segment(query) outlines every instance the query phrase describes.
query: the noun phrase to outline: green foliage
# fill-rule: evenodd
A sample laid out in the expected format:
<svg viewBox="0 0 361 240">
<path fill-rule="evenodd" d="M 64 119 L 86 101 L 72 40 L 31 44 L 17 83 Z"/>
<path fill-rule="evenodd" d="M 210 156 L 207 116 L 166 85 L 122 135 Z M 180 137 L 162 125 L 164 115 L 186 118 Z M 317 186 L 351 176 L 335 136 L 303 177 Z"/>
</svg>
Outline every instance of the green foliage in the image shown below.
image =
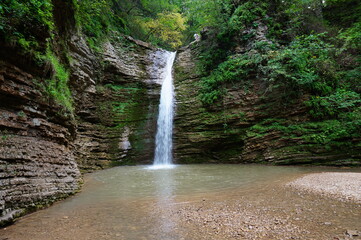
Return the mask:
<svg viewBox="0 0 361 240">
<path fill-rule="evenodd" d="M 352 146 L 352 142 L 348 140 L 353 138 L 357 138 L 361 137 L 361 124 L 360 111 L 350 119 L 343 118 L 316 122 L 304 122 L 302 123 L 292 122 L 282 119 L 269 119 L 253 126 L 247 131 L 247 137 L 252 137 L 261 138 L 275 131 L 277 132 L 281 132 L 285 139 L 302 139 L 304 144 L 316 144 L 329 150 L 334 149 L 339 149 L 343 147 L 348 147 Z"/>
<path fill-rule="evenodd" d="M 353 112 L 356 108 L 361 106 L 361 99 L 360 94 L 350 91 L 343 89 L 338 89 L 337 91 L 330 95 L 322 97 L 318 96 L 312 96 L 310 100 L 305 102 L 307 106 L 311 108 L 310 113 L 314 118 L 319 119 L 323 119 L 333 117 L 340 117 L 340 114 L 344 114 L 346 112 Z"/>
<path fill-rule="evenodd" d="M 262 79 L 275 87 L 279 86 L 289 89 L 288 94 L 295 92 L 301 93 L 301 90 L 305 90 L 315 94 L 322 95 L 331 93 L 338 86 L 339 80 L 339 76 L 337 66 L 334 57 L 334 49 L 333 45 L 326 43 L 321 39 L 327 35 L 323 34 L 301 36 L 297 38 L 286 47 L 277 49 L 275 45 L 265 41 L 255 42 L 253 45 L 253 50 L 245 54 L 232 56 L 222 63 L 206 77 L 202 78 L 202 85 L 201 98 L 205 104 L 210 104 L 219 99 L 221 92 L 217 89 L 222 88 L 222 84 L 229 82 L 234 82 L 246 84 L 248 79 L 257 78 Z"/>
<path fill-rule="evenodd" d="M 219 65 L 219 64 L 227 59 L 227 51 L 219 46 L 220 45 L 214 44 L 216 45 L 207 46 L 207 45 L 203 47 L 201 53 L 198 57 L 198 61 L 197 64 L 198 70 L 201 75 L 207 75 L 213 70 L 214 70 L 215 66 Z"/>
<path fill-rule="evenodd" d="M 185 19 L 180 13 L 174 12 L 169 12 L 165 13 L 158 13 L 157 18 L 149 20 L 142 25 L 148 32 L 148 37 L 151 37 L 153 43 L 156 43 L 158 39 L 170 46 L 172 48 L 179 48 L 182 44 L 182 33 L 186 28 L 185 23 Z"/>
<path fill-rule="evenodd" d="M 20 117 L 26 117 L 26 113 L 25 115 L 24 111 L 20 111 L 16 114 Z"/>
<path fill-rule="evenodd" d="M 107 84 L 104 86 L 113 90 L 114 91 L 116 91 L 121 92 L 119 91 L 134 92 L 138 91 L 141 89 L 134 87 L 127 87 L 119 85 Z"/>
<path fill-rule="evenodd" d="M 332 91 L 337 85 L 338 80 L 336 63 L 333 58 L 334 50 L 333 46 L 323 41 L 321 37 L 325 37 L 325 33 L 321 34 L 297 37 L 288 47 L 279 50 L 275 52 L 271 52 L 266 66 L 262 68 L 265 73 L 269 74 L 269 80 L 275 82 L 280 79 L 291 87 L 296 87 L 296 89 L 305 89 L 317 94 L 326 94 Z"/>
<path fill-rule="evenodd" d="M 52 78 L 48 80 L 46 88 L 47 92 L 61 105 L 65 107 L 66 109 L 72 113 L 74 111 L 72 95 L 68 85 L 69 77 L 69 72 L 65 68 L 59 61 L 57 57 L 48 49 L 44 60 L 48 61 L 51 65 L 53 70 Z"/>
<path fill-rule="evenodd" d="M 112 112 L 117 115 L 122 114 L 124 114 L 129 107 L 135 104 L 134 102 L 130 101 L 126 102 L 112 102 Z"/>
<path fill-rule="evenodd" d="M 164 47 L 177 47 L 182 44 L 183 38 L 182 31 L 187 27 L 183 24 L 185 20 L 179 12 L 179 3 L 174 3 L 167 0 L 158 0 L 154 1 L 140 0 L 126 0 L 122 1 L 116 0 L 83 0 L 77 2 L 77 19 L 78 25 L 87 36 L 88 43 L 95 51 L 100 51 L 102 43 L 112 35 L 116 35 L 119 33 L 129 34 L 138 39 L 151 42 L 156 45 Z"/>
<path fill-rule="evenodd" d="M 186 1 L 182 1 L 181 8 L 186 17 L 188 21 L 187 23 L 189 27 L 187 31 L 188 41 L 193 41 L 193 34 L 198 33 L 205 27 L 216 27 L 222 24 L 228 20 L 228 11 L 224 14 L 220 13 L 224 10 L 222 5 L 227 5 L 228 1 L 214 0 L 188 0 Z"/>
<path fill-rule="evenodd" d="M 79 26 L 86 35 L 89 44 L 95 51 L 100 51 L 100 47 L 111 31 L 112 30 L 123 32 L 125 31 L 125 23 L 121 16 L 113 10 L 113 2 L 108 0 L 83 0 L 77 2 L 77 11 L 76 18 Z"/>
<path fill-rule="evenodd" d="M 356 0 L 327 0 L 323 10 L 323 14 L 324 18 L 328 21 L 330 25 L 335 25 L 339 27 L 339 28 L 346 29 L 352 27 L 355 23 L 360 21 L 361 3 L 360 1 Z"/>
<path fill-rule="evenodd" d="M 201 88 L 202 86 L 201 95 L 201 100 L 205 105 L 209 105 L 220 99 L 225 91 L 221 89 L 222 84 L 227 83 L 241 83 L 244 85 L 246 84 L 248 79 L 259 63 L 260 59 L 258 55 L 250 55 L 252 56 L 244 55 L 236 55 L 231 57 L 226 61 L 222 63 L 208 76 L 201 79 Z"/>
<path fill-rule="evenodd" d="M 34 51 L 45 51 L 45 39 L 51 37 L 54 29 L 53 16 L 52 12 L 53 8 L 51 0 L 30 0 L 26 1 L 14 0 L 3 0 L 0 5 L 0 32 L 3 36 L 5 41 L 18 44 L 21 48 L 27 52 Z M 43 44 L 39 50 L 40 44 Z"/>
<path fill-rule="evenodd" d="M 287 46 L 282 48 L 265 41 L 253 42 L 253 50 L 246 54 L 230 56 L 226 61 L 219 64 L 217 68 L 212 71 L 210 75 L 202 78 L 200 96 L 204 105 L 208 106 L 219 101 L 226 92 L 226 84 L 233 84 L 245 88 L 250 84 L 248 80 L 258 78 L 268 83 L 267 91 L 272 91 L 272 88 L 284 88 L 285 100 L 290 100 L 306 92 L 311 95 L 309 100 L 305 102 L 311 116 L 315 119 L 325 121 L 307 125 L 293 124 L 284 125 L 278 122 L 267 125 L 262 124 L 253 126 L 248 133 L 248 137 L 260 137 L 267 135 L 269 131 L 280 131 L 293 138 L 301 136 L 305 141 L 317 144 L 323 144 L 330 149 L 338 146 L 338 141 L 342 141 L 346 138 L 359 137 L 360 133 L 360 113 L 361 99 L 360 94 L 352 90 L 352 77 L 344 77 L 348 75 L 357 74 L 357 70 L 342 72 L 336 63 L 337 53 L 334 46 L 324 41 L 326 34 L 312 34 L 298 37 Z"/>
<path fill-rule="evenodd" d="M 275 0 L 271 1 L 226 1 L 221 7 L 219 25 L 208 31 L 205 40 L 211 42 L 201 46 L 201 55 L 198 63 L 202 74 L 199 95 L 205 107 L 215 104 L 221 105 L 228 89 L 252 89 L 251 84 L 255 84 L 254 88 L 262 100 L 271 102 L 264 112 L 265 120 L 247 129 L 246 138 L 262 138 L 277 133 L 286 141 L 299 143 L 301 151 L 318 150 L 322 151 L 352 149 L 360 145 L 358 141 L 361 137 L 361 65 L 360 50 L 361 2 L 353 0 L 328 0 L 324 1 L 310 0 L 298 0 L 282 1 Z M 275 107 L 276 104 L 293 103 L 302 103 L 306 105 L 304 120 L 286 116 L 282 119 L 267 118 L 273 108 L 282 111 L 281 107 Z M 209 113 L 208 120 L 220 112 L 213 109 Z M 225 121 L 225 128 L 233 126 Z M 227 104 L 222 109 L 227 111 Z M 267 39 L 262 38 L 264 33 Z"/>
<path fill-rule="evenodd" d="M 233 31 L 238 31 L 241 29 L 243 29 L 248 26 L 254 24 L 258 24 L 254 22 L 266 15 L 267 3 L 258 1 L 249 1 L 241 4 L 236 8 L 229 20 L 229 28 Z"/>
<path fill-rule="evenodd" d="M 361 18 L 360 21 L 355 23 L 349 28 L 343 31 L 342 30 L 338 37 L 344 41 L 344 45 L 345 47 L 349 47 L 357 49 L 361 49 Z"/>
<path fill-rule="evenodd" d="M 329 120 L 327 121 L 319 122 L 305 125 L 305 127 L 309 127 L 310 129 L 304 128 L 307 130 L 314 131 L 314 133 L 306 134 L 302 135 L 303 139 L 312 143 L 321 144 L 325 146 L 329 150 L 333 148 L 341 147 L 346 146 L 352 146 L 352 143 L 346 141 L 351 139 L 360 137 L 361 126 L 361 122 L 359 121 L 356 123 L 349 122 L 345 122 L 338 120 Z"/>
<path fill-rule="evenodd" d="M 0 137 L 1 135 L 0 139 L 1 141 L 5 141 L 9 139 L 11 137 L 12 137 L 11 133 L 7 130 L 1 130 L 0 133 Z"/>
</svg>

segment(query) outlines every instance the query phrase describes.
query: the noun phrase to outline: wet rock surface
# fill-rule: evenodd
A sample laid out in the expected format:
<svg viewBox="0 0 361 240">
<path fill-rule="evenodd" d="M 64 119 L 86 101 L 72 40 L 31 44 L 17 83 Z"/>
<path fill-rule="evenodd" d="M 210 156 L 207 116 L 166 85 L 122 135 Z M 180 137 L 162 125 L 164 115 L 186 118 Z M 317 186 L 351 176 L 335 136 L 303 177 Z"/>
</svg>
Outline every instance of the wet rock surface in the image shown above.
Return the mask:
<svg viewBox="0 0 361 240">
<path fill-rule="evenodd" d="M 179 50 L 174 66 L 176 99 L 177 103 L 176 109 L 174 137 L 175 157 L 178 162 L 183 163 L 205 162 L 224 163 L 251 163 L 258 162 L 276 164 L 311 164 L 334 165 L 340 166 L 345 165 L 352 165 L 359 166 L 361 157 L 358 143 L 360 139 L 353 139 L 352 144 L 348 144 L 347 150 L 338 148 L 330 149 L 323 144 L 312 142 L 303 137 L 303 133 L 296 130 L 286 133 L 271 127 L 273 124 L 287 127 L 289 125 L 301 126 L 302 123 L 309 123 L 313 121 L 308 114 L 308 110 L 304 102 L 308 98 L 307 94 L 302 95 L 290 102 L 286 102 L 280 97 L 285 89 L 281 88 L 270 90 L 271 86 L 266 82 L 251 76 L 246 81 L 246 87 L 240 82 L 222 84 L 222 91 L 226 91 L 222 99 L 209 106 L 204 106 L 200 100 L 201 76 L 197 68 L 197 64 L 201 49 L 206 49 L 209 39 L 201 40 Z M 268 30 L 260 25 L 256 35 L 257 40 L 266 41 L 265 34 Z M 317 135 L 319 131 L 316 127 L 308 130 Z M 243 52 L 247 50 L 241 50 L 242 44 L 233 51 Z"/>
<path fill-rule="evenodd" d="M 77 191 L 80 179 L 80 171 L 87 172 L 123 164 L 150 163 L 153 158 L 155 132 L 161 82 L 159 78 L 162 73 L 156 68 L 163 65 L 162 51 L 148 44 L 123 35 L 114 37 L 104 44 L 102 53 L 96 53 L 91 50 L 82 36 L 73 32 L 68 34 L 68 39 L 64 42 L 71 60 L 68 64 L 70 76 L 69 83 L 73 98 L 74 112 L 70 112 L 56 102 L 46 90 L 52 69 L 47 65 L 41 66 L 26 60 L 22 54 L 12 50 L 12 46 L 5 46 L 1 51 L 5 53 L 1 55 L 0 66 L 0 224 L 5 223 L 24 213 L 40 208 Z M 23 61 L 17 61 L 16 56 Z"/>
<path fill-rule="evenodd" d="M 227 114 L 231 114 L 231 110 L 215 112 L 210 112 L 203 107 L 198 95 L 200 87 L 199 86 L 200 77 L 196 72 L 195 58 L 198 50 L 196 45 L 179 50 L 174 65 L 175 76 L 176 110 L 174 122 L 174 149 L 176 162 L 185 163 L 214 162 L 232 163 L 239 162 L 238 158 L 243 144 L 242 135 L 243 129 L 240 127 L 231 132 L 227 131 L 225 119 Z"/>
<path fill-rule="evenodd" d="M 0 224 L 11 222 L 13 218 L 23 214 L 30 210 L 34 210 L 48 205 L 57 199 L 65 197 L 75 192 L 79 187 L 80 173 L 70 144 L 75 137 L 75 124 L 72 118 L 64 114 L 58 114 L 62 108 L 45 97 L 38 88 L 36 82 L 41 80 L 10 63 L 0 60 Z"/>
<path fill-rule="evenodd" d="M 83 40 L 74 39 L 70 45 L 74 46 L 72 70 L 73 88 L 77 92 L 76 113 L 78 117 L 78 134 L 75 142 L 76 156 L 82 170 L 91 171 L 121 164 L 150 163 L 153 159 L 154 139 L 159 98 L 160 83 L 159 78 L 160 73 L 152 70 L 152 65 L 156 63 L 152 56 L 162 51 L 146 43 L 124 36 L 119 36 L 104 44 L 102 53 L 96 55 L 92 53 Z"/>
</svg>

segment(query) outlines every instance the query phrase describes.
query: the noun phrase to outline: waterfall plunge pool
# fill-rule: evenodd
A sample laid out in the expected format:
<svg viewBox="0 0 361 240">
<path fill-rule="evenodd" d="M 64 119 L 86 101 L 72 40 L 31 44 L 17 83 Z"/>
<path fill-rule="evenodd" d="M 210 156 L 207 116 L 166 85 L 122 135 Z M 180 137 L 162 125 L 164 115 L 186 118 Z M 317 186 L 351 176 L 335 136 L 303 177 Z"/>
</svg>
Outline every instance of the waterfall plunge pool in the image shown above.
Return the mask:
<svg viewBox="0 0 361 240">
<path fill-rule="evenodd" d="M 90 174 L 85 177 L 85 182 L 82 192 L 47 209 L 25 216 L 13 225 L 0 230 L 0 239 L 18 240 L 33 239 L 40 240 L 63 239 L 127 239 L 131 240 L 146 239 L 158 240 L 199 239 L 292 239 L 331 239 L 342 235 L 346 229 L 361 229 L 361 210 L 359 205 L 341 202 L 308 194 L 303 194 L 285 187 L 286 183 L 307 173 L 335 170 L 324 168 L 284 167 L 249 165 L 177 165 L 170 169 L 152 169 L 147 166 L 118 167 Z"/>
</svg>

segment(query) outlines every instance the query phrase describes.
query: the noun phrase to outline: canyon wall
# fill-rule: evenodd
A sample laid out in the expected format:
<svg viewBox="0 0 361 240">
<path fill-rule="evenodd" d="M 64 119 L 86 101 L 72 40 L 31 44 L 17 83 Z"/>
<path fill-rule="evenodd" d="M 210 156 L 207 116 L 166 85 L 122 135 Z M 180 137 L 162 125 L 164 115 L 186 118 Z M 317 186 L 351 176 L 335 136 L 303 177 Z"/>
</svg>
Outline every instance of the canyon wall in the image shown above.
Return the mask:
<svg viewBox="0 0 361 240">
<path fill-rule="evenodd" d="M 76 26 L 75 7 L 72 1 L 53 0 L 54 9 L 53 13 L 55 28 L 51 30 L 39 25 L 33 29 L 42 59 L 37 59 L 36 53 L 22 49 L 0 34 L 0 225 L 8 223 L 18 216 L 43 207 L 77 192 L 81 183 L 81 172 L 87 172 L 119 165 L 148 164 L 153 160 L 156 125 L 160 88 L 160 70 L 165 64 L 161 50 L 151 45 L 116 32 L 109 32 L 106 40 L 96 47 L 89 43 Z M 339 146 L 333 147 L 322 142 L 322 136 L 329 133 L 322 122 L 312 119 L 304 102 L 308 97 L 307 92 L 287 102 L 280 98 L 285 89 L 281 88 L 274 89 L 262 79 L 252 76 L 238 83 L 225 83 L 222 87 L 226 93 L 221 100 L 210 106 L 205 106 L 200 99 L 202 76 L 198 70 L 199 57 L 215 38 L 204 34 L 201 41 L 196 41 L 178 51 L 174 67 L 176 100 L 176 113 L 174 125 L 174 153 L 176 163 L 259 163 L 282 164 L 313 164 L 359 166 L 361 162 L 361 139 L 349 137 L 335 138 Z M 53 95 L 49 86 L 57 70 L 49 58 L 56 58 L 70 76 L 66 85 L 70 87 L 72 109 L 67 108 Z M 245 43 L 239 43 L 232 51 L 236 54 L 252 54 L 252 41 L 267 42 L 265 26 L 259 21 L 254 38 Z M 49 51 L 55 56 L 48 56 Z"/>
<path fill-rule="evenodd" d="M 325 134 L 332 134 L 325 126 L 324 122 L 312 120 L 304 102 L 308 97 L 306 93 L 288 102 L 280 97 L 285 90 L 281 88 L 270 90 L 272 85 L 258 78 L 245 79 L 247 86 L 242 83 L 228 83 L 223 85 L 225 93 L 222 99 L 209 106 L 204 106 L 200 97 L 202 78 L 197 65 L 201 51 L 208 47 L 212 38 L 203 35 L 203 40 L 194 42 L 188 46 L 179 50 L 175 63 L 175 82 L 177 106 L 175 120 L 174 147 L 175 158 L 178 163 L 247 163 L 288 164 L 304 164 L 342 166 L 359 166 L 361 162 L 361 139 L 353 138 L 342 138 L 336 141 L 341 146 L 331 147 L 319 140 Z M 234 51 L 235 53 L 246 54 L 252 44 L 239 44 Z M 256 33 L 257 40 L 266 40 L 264 32 Z"/>
<path fill-rule="evenodd" d="M 70 115 L 62 114 L 62 108 L 46 97 L 39 89 L 38 85 L 41 80 L 36 73 L 22 68 L 3 58 L 4 54 L 1 53 L 0 68 L 0 224 L 11 221 L 14 217 L 49 204 L 57 199 L 65 197 L 75 192 L 79 188 L 80 174 L 74 155 L 72 144 L 76 136 L 76 125 L 74 120 Z"/>
<path fill-rule="evenodd" d="M 11 221 L 16 217 L 50 204 L 79 190 L 81 179 L 80 171 L 86 172 L 124 164 L 150 163 L 153 158 L 157 110 L 161 83 L 159 79 L 160 72 L 156 69 L 163 66 L 162 51 L 148 44 L 123 35 L 115 36 L 111 40 L 104 43 L 100 53 L 94 53 L 81 35 L 74 33 L 69 35 L 66 45 L 71 59 L 69 67 L 70 76 L 69 83 L 73 98 L 74 111 L 71 112 L 62 106 L 47 93 L 46 86 L 51 70 L 47 65 L 40 66 L 9 45 L 3 44 L 0 62 L 0 207 L 0 225 Z"/>
<path fill-rule="evenodd" d="M 156 125 L 157 107 L 159 103 L 159 94 L 160 88 L 159 73 L 153 70 L 154 58 L 155 53 L 162 51 L 146 43 L 124 36 L 120 36 L 104 44 L 102 53 L 95 57 L 81 38 L 76 38 L 70 43 L 73 62 L 71 66 L 72 71 L 71 82 L 76 102 L 77 136 L 74 144 L 76 157 L 81 169 L 85 171 L 90 171 L 123 164 L 149 163 L 153 160 L 154 138 Z"/>
</svg>

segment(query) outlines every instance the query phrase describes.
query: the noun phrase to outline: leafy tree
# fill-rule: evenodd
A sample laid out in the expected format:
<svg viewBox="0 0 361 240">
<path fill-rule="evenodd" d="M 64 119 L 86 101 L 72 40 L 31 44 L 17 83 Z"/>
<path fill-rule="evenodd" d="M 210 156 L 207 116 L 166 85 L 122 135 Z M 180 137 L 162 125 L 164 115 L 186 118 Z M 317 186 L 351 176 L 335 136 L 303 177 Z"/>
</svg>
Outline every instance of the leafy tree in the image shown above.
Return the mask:
<svg viewBox="0 0 361 240">
<path fill-rule="evenodd" d="M 151 19 L 145 23 L 144 22 L 144 27 L 148 30 L 148 34 L 146 40 L 150 38 L 150 37 L 154 38 L 155 37 L 161 39 L 165 43 L 169 44 L 170 47 L 175 48 L 181 46 L 182 42 L 182 33 L 186 28 L 185 23 L 185 19 L 180 13 L 172 12 L 168 12 L 166 13 L 159 13 L 156 19 Z"/>
</svg>

